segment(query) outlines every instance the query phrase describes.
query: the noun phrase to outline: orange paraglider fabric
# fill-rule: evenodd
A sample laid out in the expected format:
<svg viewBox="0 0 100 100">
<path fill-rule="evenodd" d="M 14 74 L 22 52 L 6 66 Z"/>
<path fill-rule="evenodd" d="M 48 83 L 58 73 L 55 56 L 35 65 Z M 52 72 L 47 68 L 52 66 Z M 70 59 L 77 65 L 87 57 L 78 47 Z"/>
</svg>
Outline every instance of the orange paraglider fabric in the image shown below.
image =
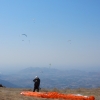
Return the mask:
<svg viewBox="0 0 100 100">
<path fill-rule="evenodd" d="M 95 100 L 94 96 L 87 96 L 72 94 L 64 94 L 56 92 L 32 92 L 28 91 L 24 91 L 19 94 L 21 94 L 26 96 L 30 96 L 44 98 L 48 98 L 57 99 L 61 99 L 74 100 Z"/>
</svg>

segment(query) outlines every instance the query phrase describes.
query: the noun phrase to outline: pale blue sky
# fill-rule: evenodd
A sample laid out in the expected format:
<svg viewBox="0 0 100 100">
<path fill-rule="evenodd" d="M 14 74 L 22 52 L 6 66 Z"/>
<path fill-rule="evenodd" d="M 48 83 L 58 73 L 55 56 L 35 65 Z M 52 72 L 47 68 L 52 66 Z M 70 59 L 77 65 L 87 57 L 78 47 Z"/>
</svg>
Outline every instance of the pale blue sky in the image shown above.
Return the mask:
<svg viewBox="0 0 100 100">
<path fill-rule="evenodd" d="M 100 67 L 100 0 L 0 0 L 0 67 L 4 69 L 9 68 L 9 69 L 29 67 L 48 67 L 51 62 L 51 67 L 56 68 L 77 68 L 93 68 Z M 27 34 L 27 38 L 26 36 L 20 34 Z"/>
</svg>

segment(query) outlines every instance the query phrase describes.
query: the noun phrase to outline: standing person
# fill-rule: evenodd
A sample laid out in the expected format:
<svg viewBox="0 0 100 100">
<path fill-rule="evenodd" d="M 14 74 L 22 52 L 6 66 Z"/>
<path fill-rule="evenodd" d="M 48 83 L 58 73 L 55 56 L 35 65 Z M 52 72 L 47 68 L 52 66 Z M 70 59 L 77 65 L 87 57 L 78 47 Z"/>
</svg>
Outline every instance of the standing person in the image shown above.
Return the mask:
<svg viewBox="0 0 100 100">
<path fill-rule="evenodd" d="M 36 88 L 38 93 L 39 91 L 40 86 L 39 88 L 40 85 L 40 80 L 38 76 L 37 75 L 33 81 L 34 83 L 34 87 L 33 92 L 35 92 Z"/>
</svg>

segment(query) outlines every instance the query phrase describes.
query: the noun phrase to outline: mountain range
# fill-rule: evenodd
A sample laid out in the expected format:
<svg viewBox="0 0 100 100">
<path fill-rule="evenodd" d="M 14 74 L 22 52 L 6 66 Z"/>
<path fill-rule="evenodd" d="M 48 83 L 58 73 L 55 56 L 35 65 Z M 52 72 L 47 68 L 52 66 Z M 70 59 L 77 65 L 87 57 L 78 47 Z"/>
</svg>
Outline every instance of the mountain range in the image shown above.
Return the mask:
<svg viewBox="0 0 100 100">
<path fill-rule="evenodd" d="M 13 74 L 3 75 L 1 73 L 0 78 L 0 84 L 4 85 L 2 86 L 17 88 L 33 88 L 33 78 L 34 80 L 35 76 L 38 76 L 40 78 L 41 82 L 41 83 L 40 87 L 43 88 L 93 88 L 100 87 L 100 73 L 98 72 L 90 72 L 79 70 L 62 70 L 51 68 L 41 67 L 43 68 L 35 67 L 29 67 L 27 68 L 26 68 Z"/>
</svg>

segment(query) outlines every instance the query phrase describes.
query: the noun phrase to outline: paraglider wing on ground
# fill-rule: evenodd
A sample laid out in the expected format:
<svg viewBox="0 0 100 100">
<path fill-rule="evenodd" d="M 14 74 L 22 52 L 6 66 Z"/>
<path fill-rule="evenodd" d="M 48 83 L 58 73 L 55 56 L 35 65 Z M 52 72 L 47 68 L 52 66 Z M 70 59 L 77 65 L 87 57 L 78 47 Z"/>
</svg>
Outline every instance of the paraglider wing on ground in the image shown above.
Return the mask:
<svg viewBox="0 0 100 100">
<path fill-rule="evenodd" d="M 19 94 L 21 94 L 27 96 L 31 96 L 35 97 L 46 98 L 59 99 L 66 99 L 70 100 L 68 99 L 73 100 L 95 100 L 94 96 L 85 96 L 81 95 L 77 94 L 79 95 L 75 94 L 64 94 L 56 92 L 34 92 L 28 91 L 24 91 Z"/>
</svg>

